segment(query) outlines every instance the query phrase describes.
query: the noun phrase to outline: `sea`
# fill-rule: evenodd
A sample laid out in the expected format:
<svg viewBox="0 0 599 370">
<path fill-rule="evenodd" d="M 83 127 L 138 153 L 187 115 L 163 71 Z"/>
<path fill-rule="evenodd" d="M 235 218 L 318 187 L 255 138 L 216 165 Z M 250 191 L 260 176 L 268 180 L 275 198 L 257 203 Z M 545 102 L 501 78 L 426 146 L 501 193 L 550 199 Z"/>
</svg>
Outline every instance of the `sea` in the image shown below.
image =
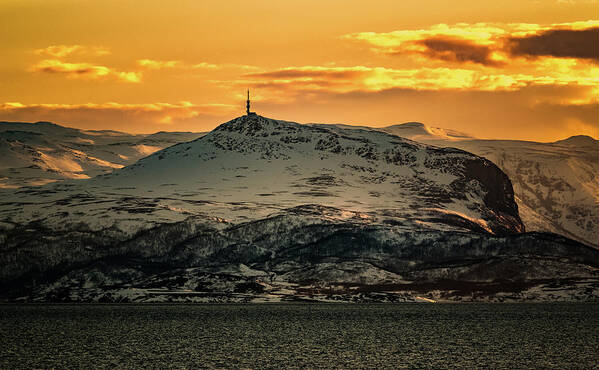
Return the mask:
<svg viewBox="0 0 599 370">
<path fill-rule="evenodd" d="M 332 304 L 282 303 L 278 304 L 96 304 L 0 305 L 0 368 L 274 368 L 599 368 L 599 304 L 588 303 L 448 304 L 413 303 L 391 304 Z"/>
</svg>

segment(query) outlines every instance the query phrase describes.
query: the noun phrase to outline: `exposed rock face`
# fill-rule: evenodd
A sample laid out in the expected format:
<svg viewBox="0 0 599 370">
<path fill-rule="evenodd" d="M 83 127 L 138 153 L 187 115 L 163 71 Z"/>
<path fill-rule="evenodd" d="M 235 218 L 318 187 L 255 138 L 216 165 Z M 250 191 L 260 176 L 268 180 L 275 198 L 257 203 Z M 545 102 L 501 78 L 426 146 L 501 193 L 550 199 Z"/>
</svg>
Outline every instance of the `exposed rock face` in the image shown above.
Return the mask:
<svg viewBox="0 0 599 370">
<path fill-rule="evenodd" d="M 519 232 L 524 232 L 525 228 L 519 216 L 517 218 L 512 216 L 518 213 L 518 207 L 514 199 L 514 195 L 511 182 L 507 175 L 502 171 L 493 163 L 487 160 L 482 161 L 478 160 L 471 160 L 465 164 L 465 169 L 464 173 L 466 178 L 474 179 L 479 182 L 482 186 L 488 190 L 484 196 L 484 204 L 499 216 L 499 220 L 496 222 L 504 227 L 504 233 L 509 233 L 515 230 Z"/>
<path fill-rule="evenodd" d="M 411 122 L 382 128 L 371 128 L 421 142 L 442 147 L 456 147 L 487 158 L 499 166 L 511 179 L 521 218 L 529 231 L 546 231 L 558 233 L 586 244 L 599 248 L 599 155 L 599 142 L 588 136 L 580 135 L 552 143 L 510 140 L 481 140 L 460 134 Z"/>
<path fill-rule="evenodd" d="M 564 292 L 557 299 L 596 300 L 599 252 L 554 234 L 524 234 L 509 178 L 490 161 L 460 150 L 436 148 L 379 132 L 297 124 L 250 115 L 227 122 L 200 139 L 167 148 L 115 173 L 89 180 L 2 193 L 0 200 L 0 248 L 2 295 L 7 299 L 108 301 L 121 300 L 146 301 L 179 300 L 209 301 L 228 300 L 285 300 L 318 296 L 350 301 L 355 293 L 367 300 L 411 300 L 426 293 L 432 299 L 522 299 L 552 299 L 545 286 L 558 279 Z"/>
</svg>

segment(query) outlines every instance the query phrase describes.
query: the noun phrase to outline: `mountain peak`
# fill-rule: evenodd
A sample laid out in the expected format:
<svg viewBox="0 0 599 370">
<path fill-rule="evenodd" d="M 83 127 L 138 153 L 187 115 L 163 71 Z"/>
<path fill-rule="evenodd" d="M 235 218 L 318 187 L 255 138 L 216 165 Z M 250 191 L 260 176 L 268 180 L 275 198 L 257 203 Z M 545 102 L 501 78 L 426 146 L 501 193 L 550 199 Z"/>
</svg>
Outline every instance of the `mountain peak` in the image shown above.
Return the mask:
<svg viewBox="0 0 599 370">
<path fill-rule="evenodd" d="M 391 134 L 417 141 L 432 140 L 455 140 L 472 139 L 472 136 L 464 133 L 453 130 L 435 127 L 431 127 L 423 123 L 417 122 L 405 122 L 407 123 L 398 124 L 385 127 L 380 130 Z"/>
<path fill-rule="evenodd" d="M 310 125 L 302 125 L 298 123 L 269 118 L 252 113 L 254 114 L 245 115 L 241 116 L 222 124 L 214 129 L 211 133 L 207 134 L 210 136 L 218 135 L 224 133 L 234 133 L 241 134 L 246 137 L 262 137 L 275 136 L 286 133 L 295 133 L 302 129 L 309 129 Z"/>
<path fill-rule="evenodd" d="M 269 123 L 270 119 L 255 114 L 245 115 L 236 118 L 220 125 L 213 130 L 216 131 L 241 132 L 246 133 L 254 133 L 265 128 Z"/>
<path fill-rule="evenodd" d="M 419 122 L 404 122 L 406 123 L 397 124 L 389 126 L 389 127 L 406 128 L 424 128 L 427 126 L 423 123 Z"/>
<path fill-rule="evenodd" d="M 557 144 L 571 146 L 593 146 L 597 145 L 598 141 L 591 137 L 592 136 L 584 135 L 575 135 L 563 140 L 557 141 L 554 143 Z"/>
</svg>

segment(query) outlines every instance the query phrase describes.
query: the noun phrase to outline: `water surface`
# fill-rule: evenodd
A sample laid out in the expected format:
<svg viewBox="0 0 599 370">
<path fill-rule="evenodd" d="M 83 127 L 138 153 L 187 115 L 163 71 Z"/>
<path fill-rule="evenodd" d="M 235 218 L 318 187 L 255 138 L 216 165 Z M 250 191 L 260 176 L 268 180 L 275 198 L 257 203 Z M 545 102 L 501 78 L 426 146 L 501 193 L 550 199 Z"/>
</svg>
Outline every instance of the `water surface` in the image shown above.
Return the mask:
<svg viewBox="0 0 599 370">
<path fill-rule="evenodd" d="M 159 368 L 236 367 L 446 367 L 450 366 L 473 367 L 481 366 L 524 367 L 599 367 L 599 304 L 325 304 L 179 305 L 0 305 L 0 368 L 147 367 Z"/>
</svg>

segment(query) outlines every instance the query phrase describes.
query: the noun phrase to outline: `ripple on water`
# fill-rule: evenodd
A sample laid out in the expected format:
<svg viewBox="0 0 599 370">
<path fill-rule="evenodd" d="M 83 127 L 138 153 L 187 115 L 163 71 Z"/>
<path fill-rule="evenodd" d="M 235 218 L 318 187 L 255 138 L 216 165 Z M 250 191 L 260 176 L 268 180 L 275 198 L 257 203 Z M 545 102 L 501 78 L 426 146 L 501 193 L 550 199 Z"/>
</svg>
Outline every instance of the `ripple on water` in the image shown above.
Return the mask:
<svg viewBox="0 0 599 370">
<path fill-rule="evenodd" d="M 250 305 L 223 304 L 217 305 L 0 305 L 0 368 L 103 367 L 309 367 L 437 367 L 450 366 L 473 367 L 481 366 L 504 367 L 591 367 L 599 365 L 599 305 L 595 304 L 318 304 L 272 304 Z"/>
</svg>

